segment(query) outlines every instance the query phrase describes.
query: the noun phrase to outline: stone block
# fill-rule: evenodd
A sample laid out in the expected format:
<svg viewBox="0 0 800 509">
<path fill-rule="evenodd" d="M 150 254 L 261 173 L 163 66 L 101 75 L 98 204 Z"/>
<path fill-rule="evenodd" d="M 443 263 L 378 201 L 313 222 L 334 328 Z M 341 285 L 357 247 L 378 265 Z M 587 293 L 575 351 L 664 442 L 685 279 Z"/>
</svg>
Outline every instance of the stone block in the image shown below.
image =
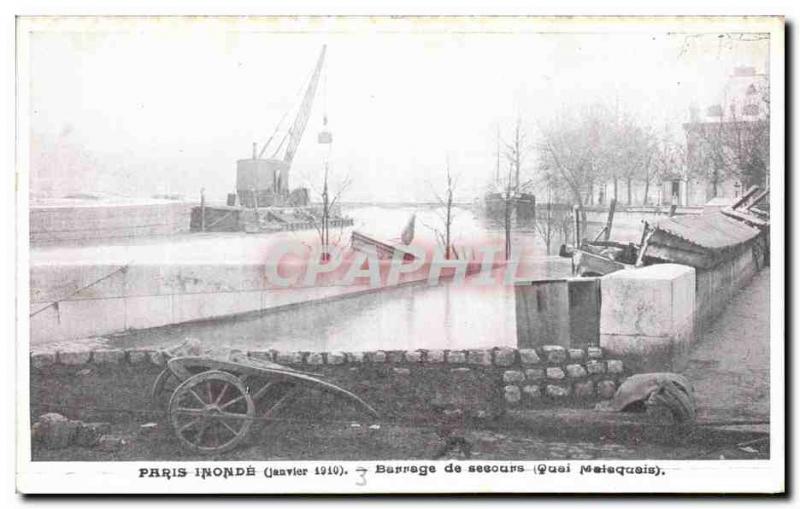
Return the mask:
<svg viewBox="0 0 800 509">
<path fill-rule="evenodd" d="M 558 385 L 548 384 L 545 390 L 546 395 L 550 398 L 557 399 L 564 399 L 570 395 L 570 388 Z"/>
<path fill-rule="evenodd" d="M 31 367 L 38 369 L 54 364 L 56 361 L 56 354 L 53 352 L 49 352 L 45 353 L 35 353 L 31 355 Z"/>
<path fill-rule="evenodd" d="M 525 394 L 526 398 L 530 399 L 537 400 L 541 398 L 541 390 L 540 386 L 536 385 L 524 385 L 521 391 Z"/>
<path fill-rule="evenodd" d="M 456 375 L 461 375 L 472 372 L 471 371 L 471 369 L 466 367 L 461 367 L 457 368 L 451 368 L 450 372 Z"/>
<path fill-rule="evenodd" d="M 589 380 L 584 382 L 576 382 L 573 388 L 575 397 L 580 398 L 590 398 L 594 397 L 595 393 L 594 389 L 595 389 L 593 381 Z"/>
<path fill-rule="evenodd" d="M 540 364 L 541 360 L 538 354 L 535 349 L 519 349 L 520 360 L 522 365 L 531 365 Z"/>
<path fill-rule="evenodd" d="M 590 359 L 601 359 L 603 356 L 603 352 L 601 348 L 599 347 L 593 346 L 589 346 L 591 347 L 587 347 L 587 357 Z"/>
<path fill-rule="evenodd" d="M 269 351 L 251 351 L 246 355 L 250 358 L 262 361 L 274 362 L 273 352 Z"/>
<path fill-rule="evenodd" d="M 517 350 L 510 348 L 500 348 L 495 351 L 494 363 L 498 366 L 507 367 L 513 365 L 516 361 Z"/>
<path fill-rule="evenodd" d="M 430 363 L 443 363 L 445 359 L 445 350 L 428 350 L 425 354 L 425 362 Z"/>
<path fill-rule="evenodd" d="M 365 359 L 365 355 L 364 352 L 348 352 L 346 354 L 348 362 L 353 363 L 363 363 Z"/>
<path fill-rule="evenodd" d="M 503 381 L 508 384 L 513 383 L 519 383 L 524 382 L 525 376 L 522 372 L 513 370 L 508 370 L 503 373 Z"/>
<path fill-rule="evenodd" d="M 278 352 L 275 357 L 275 363 L 283 365 L 299 365 L 303 363 L 303 358 L 304 356 L 302 352 Z"/>
<path fill-rule="evenodd" d="M 602 297 L 601 334 L 660 336 L 671 332 L 675 326 L 680 326 L 694 316 L 695 286 L 695 271 L 692 267 L 676 264 L 657 264 L 645 267 L 614 272 L 603 277 L 601 288 Z"/>
<path fill-rule="evenodd" d="M 306 358 L 306 363 L 310 365 L 317 366 L 324 364 L 324 357 L 323 353 L 319 352 L 310 352 Z"/>
<path fill-rule="evenodd" d="M 566 361 L 567 357 L 566 349 L 562 346 L 558 345 L 546 345 L 542 347 L 542 351 L 548 363 L 553 364 L 560 364 Z"/>
<path fill-rule="evenodd" d="M 619 271 L 604 276 L 601 284 L 602 304 L 600 323 L 600 344 L 606 356 L 623 357 L 631 368 L 637 371 L 680 371 L 685 367 L 689 349 L 694 340 L 695 304 L 695 271 L 692 267 L 676 264 L 657 264 L 646 267 Z"/>
<path fill-rule="evenodd" d="M 387 359 L 386 353 L 383 351 L 374 351 L 372 352 L 368 352 L 365 354 L 368 362 L 375 363 L 385 363 Z"/>
<path fill-rule="evenodd" d="M 521 392 L 519 387 L 515 385 L 508 385 L 504 387 L 504 397 L 506 402 L 510 404 L 516 404 L 520 402 L 521 398 Z"/>
<path fill-rule="evenodd" d="M 560 380 L 565 378 L 564 370 L 558 367 L 548 367 L 546 370 L 546 375 L 548 379 Z"/>
<path fill-rule="evenodd" d="M 402 368 L 396 367 L 394 368 L 393 369 L 394 373 L 398 375 L 405 376 L 410 375 L 410 369 L 406 368 Z"/>
<path fill-rule="evenodd" d="M 132 349 L 134 350 L 128 350 L 127 353 L 128 362 L 133 365 L 137 365 L 145 363 L 149 361 L 148 352 L 149 351 L 143 350 Z"/>
<path fill-rule="evenodd" d="M 466 362 L 466 356 L 463 351 L 448 351 L 446 357 L 447 363 L 452 364 L 462 364 Z"/>
<path fill-rule="evenodd" d="M 116 349 L 110 349 L 95 350 L 92 355 L 92 362 L 96 364 L 119 364 L 124 362 L 125 356 L 124 350 Z"/>
<path fill-rule="evenodd" d="M 607 373 L 612 374 L 622 374 L 624 370 L 623 361 L 619 360 L 606 360 L 607 369 Z"/>
<path fill-rule="evenodd" d="M 33 438 L 44 447 L 48 449 L 61 449 L 69 446 L 74 440 L 78 426 L 78 422 L 70 420 L 62 415 L 57 413 L 48 413 L 40 416 L 33 431 Z"/>
<path fill-rule="evenodd" d="M 94 447 L 99 441 L 102 436 L 111 432 L 111 426 L 109 423 L 99 422 L 95 422 L 89 423 L 79 422 L 77 426 L 76 435 L 74 440 L 75 444 L 84 447 Z"/>
<path fill-rule="evenodd" d="M 540 380 L 545 377 L 545 370 L 542 368 L 531 368 L 525 370 L 526 379 L 531 381 Z"/>
<path fill-rule="evenodd" d="M 149 362 L 155 365 L 160 366 L 164 366 L 166 363 L 166 359 L 164 355 L 161 351 L 150 351 L 146 354 L 148 355 Z"/>
<path fill-rule="evenodd" d="M 346 355 L 342 352 L 337 352 L 329 352 L 327 355 L 327 363 L 330 365 L 339 365 L 344 364 L 346 360 Z"/>
<path fill-rule="evenodd" d="M 605 380 L 598 382 L 597 387 L 598 396 L 603 399 L 610 399 L 614 397 L 616 390 L 616 385 L 613 381 L 609 380 Z"/>
<path fill-rule="evenodd" d="M 69 365 L 80 365 L 88 363 L 91 357 L 91 351 L 86 350 L 82 351 L 59 351 L 57 355 L 58 361 L 60 364 Z"/>
<path fill-rule="evenodd" d="M 601 374 L 605 373 L 606 367 L 605 362 L 596 360 L 591 360 L 586 362 L 586 369 L 588 373 L 594 375 Z"/>
<path fill-rule="evenodd" d="M 584 350 L 572 348 L 568 350 L 568 356 L 569 360 L 573 361 L 577 361 L 579 362 L 584 360 L 586 354 L 585 354 Z"/>
<path fill-rule="evenodd" d="M 417 350 L 411 351 L 405 351 L 405 362 L 415 364 L 422 362 L 422 358 L 423 356 L 421 351 Z"/>
<path fill-rule="evenodd" d="M 492 366 L 492 354 L 491 350 L 469 350 L 467 354 L 467 360 L 470 365 L 487 366 Z"/>
<path fill-rule="evenodd" d="M 405 351 L 389 351 L 387 355 L 388 362 L 395 364 L 399 363 L 403 363 L 405 360 Z"/>
<path fill-rule="evenodd" d="M 570 364 L 565 367 L 567 374 L 570 378 L 581 378 L 587 376 L 587 371 L 582 365 L 578 364 Z"/>
</svg>

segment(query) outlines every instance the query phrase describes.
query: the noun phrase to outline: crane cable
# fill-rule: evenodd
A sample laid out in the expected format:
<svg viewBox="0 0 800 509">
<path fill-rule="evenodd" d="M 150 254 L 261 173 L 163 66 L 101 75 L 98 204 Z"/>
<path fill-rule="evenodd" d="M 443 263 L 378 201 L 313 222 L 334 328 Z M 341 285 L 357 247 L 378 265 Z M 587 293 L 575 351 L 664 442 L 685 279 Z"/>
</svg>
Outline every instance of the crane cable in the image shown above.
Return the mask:
<svg viewBox="0 0 800 509">
<path fill-rule="evenodd" d="M 301 97 L 308 83 L 313 75 L 313 69 L 305 81 L 302 81 L 295 94 L 295 100 L 285 111 L 279 122 L 276 126 L 272 134 L 262 148 L 258 156 L 259 160 L 261 158 L 279 130 L 287 116 L 295 107 L 295 105 L 301 104 Z M 275 158 L 291 133 L 291 128 L 286 131 L 279 144 L 270 158 Z"/>
</svg>

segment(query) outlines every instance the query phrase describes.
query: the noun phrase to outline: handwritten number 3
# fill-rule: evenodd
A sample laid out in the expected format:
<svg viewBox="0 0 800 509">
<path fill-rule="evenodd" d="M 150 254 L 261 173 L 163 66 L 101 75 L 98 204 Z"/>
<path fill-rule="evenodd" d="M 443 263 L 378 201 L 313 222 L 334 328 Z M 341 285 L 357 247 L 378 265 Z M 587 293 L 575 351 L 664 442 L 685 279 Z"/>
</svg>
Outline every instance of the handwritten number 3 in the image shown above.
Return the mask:
<svg viewBox="0 0 800 509">
<path fill-rule="evenodd" d="M 367 484 L 365 476 L 368 469 L 364 468 L 359 468 L 356 470 L 360 473 L 360 477 L 359 482 L 356 483 L 357 486 L 364 486 Z"/>
</svg>

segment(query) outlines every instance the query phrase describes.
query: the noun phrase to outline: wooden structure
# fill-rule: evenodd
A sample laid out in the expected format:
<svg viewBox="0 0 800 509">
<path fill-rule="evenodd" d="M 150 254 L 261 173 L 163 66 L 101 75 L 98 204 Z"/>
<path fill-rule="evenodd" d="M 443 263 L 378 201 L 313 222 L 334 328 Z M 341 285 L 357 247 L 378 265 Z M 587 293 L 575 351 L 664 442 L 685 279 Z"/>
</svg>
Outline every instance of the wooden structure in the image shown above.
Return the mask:
<svg viewBox="0 0 800 509">
<path fill-rule="evenodd" d="M 559 345 L 569 348 L 579 348 L 599 345 L 600 282 L 598 278 L 581 278 L 546 280 L 535 280 L 515 284 L 515 295 L 517 331 L 517 344 L 519 348 L 530 348 L 543 345 Z"/>
<path fill-rule="evenodd" d="M 407 261 L 414 260 L 415 256 L 411 253 L 407 251 L 400 246 L 392 245 L 378 240 L 353 230 L 351 234 L 351 246 L 353 250 L 369 254 L 376 253 L 379 259 L 394 259 L 395 255 L 402 256 L 402 260 Z"/>
</svg>

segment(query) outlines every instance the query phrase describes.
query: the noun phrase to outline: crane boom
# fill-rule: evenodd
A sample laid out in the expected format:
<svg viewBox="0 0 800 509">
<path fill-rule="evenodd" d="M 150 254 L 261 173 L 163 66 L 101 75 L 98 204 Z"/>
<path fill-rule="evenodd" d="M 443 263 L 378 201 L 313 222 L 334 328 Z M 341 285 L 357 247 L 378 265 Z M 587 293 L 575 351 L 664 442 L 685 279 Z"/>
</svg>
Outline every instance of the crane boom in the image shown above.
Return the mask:
<svg viewBox="0 0 800 509">
<path fill-rule="evenodd" d="M 312 104 L 319 80 L 324 61 L 326 50 L 326 45 L 323 45 L 315 69 L 305 93 L 303 100 L 293 124 L 289 132 L 289 139 L 284 157 L 284 162 L 290 165 L 298 147 L 310 116 Z"/>
</svg>

